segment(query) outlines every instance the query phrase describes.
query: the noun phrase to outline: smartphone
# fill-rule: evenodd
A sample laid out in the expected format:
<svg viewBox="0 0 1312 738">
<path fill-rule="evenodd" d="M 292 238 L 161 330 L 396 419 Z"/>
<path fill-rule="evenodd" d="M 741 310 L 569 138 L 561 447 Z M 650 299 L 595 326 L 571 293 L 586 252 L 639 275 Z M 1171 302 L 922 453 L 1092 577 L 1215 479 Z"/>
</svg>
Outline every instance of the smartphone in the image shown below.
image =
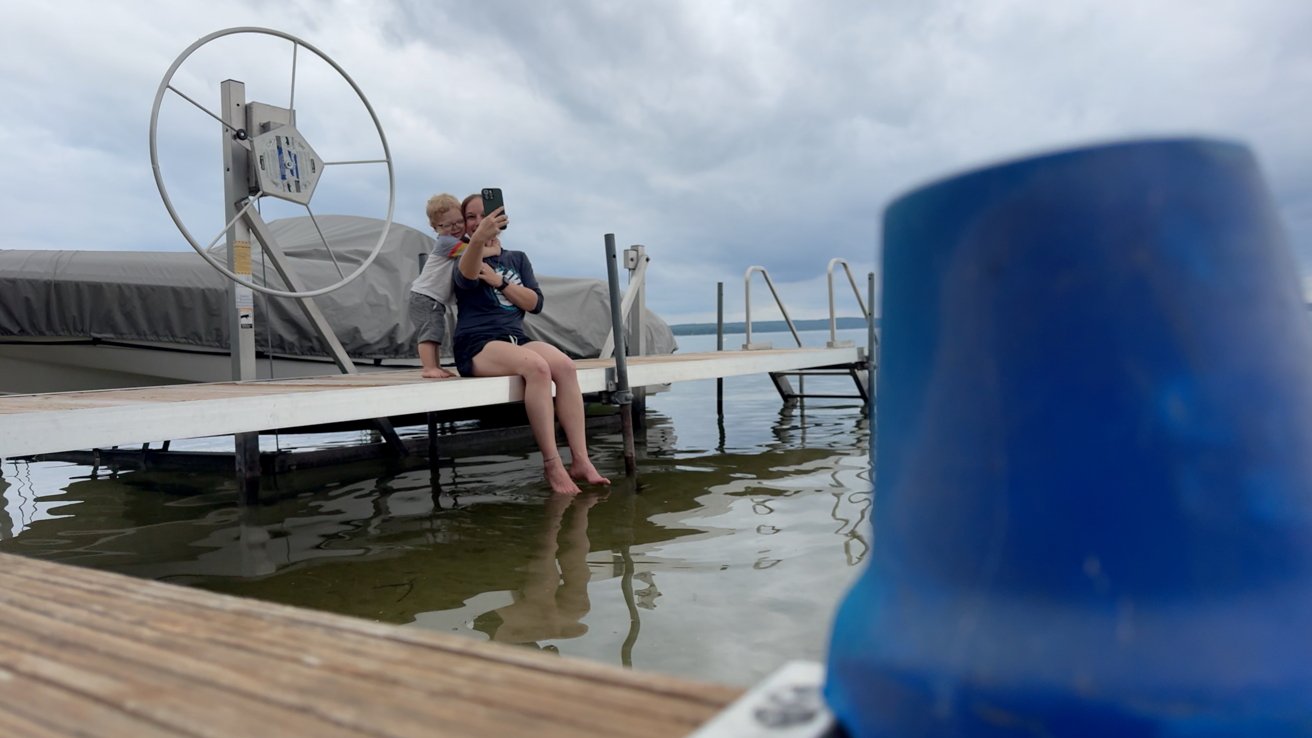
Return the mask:
<svg viewBox="0 0 1312 738">
<path fill-rule="evenodd" d="M 503 194 L 501 188 L 482 188 L 481 195 L 484 215 L 489 215 L 495 210 L 504 206 Z M 501 229 L 503 230 L 507 227 L 502 224 Z"/>
</svg>

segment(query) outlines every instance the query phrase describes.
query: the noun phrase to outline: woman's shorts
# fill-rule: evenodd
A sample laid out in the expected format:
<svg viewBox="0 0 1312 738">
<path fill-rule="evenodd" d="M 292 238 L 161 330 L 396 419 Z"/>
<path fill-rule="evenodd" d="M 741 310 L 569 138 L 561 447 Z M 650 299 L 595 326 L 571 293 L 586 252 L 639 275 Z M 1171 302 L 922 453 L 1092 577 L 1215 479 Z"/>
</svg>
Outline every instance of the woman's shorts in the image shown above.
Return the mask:
<svg viewBox="0 0 1312 738">
<path fill-rule="evenodd" d="M 486 344 L 495 341 L 502 341 L 518 345 L 526 344 L 533 341 L 522 333 L 501 334 L 484 334 L 472 336 L 457 336 L 454 343 L 453 352 L 457 370 L 462 377 L 469 377 L 474 376 L 473 359 L 482 351 Z"/>
<path fill-rule="evenodd" d="M 446 308 L 437 300 L 417 292 L 410 292 L 408 312 L 409 319 L 416 328 L 416 342 L 426 342 L 441 343 L 444 337 Z"/>
</svg>

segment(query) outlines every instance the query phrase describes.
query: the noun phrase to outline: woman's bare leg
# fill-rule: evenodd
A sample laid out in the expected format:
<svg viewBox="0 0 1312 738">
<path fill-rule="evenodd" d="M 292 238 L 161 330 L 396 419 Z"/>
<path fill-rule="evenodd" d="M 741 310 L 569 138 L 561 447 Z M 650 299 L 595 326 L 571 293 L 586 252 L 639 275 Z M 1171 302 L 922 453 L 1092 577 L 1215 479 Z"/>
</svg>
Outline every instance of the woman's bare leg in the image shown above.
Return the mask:
<svg viewBox="0 0 1312 738">
<path fill-rule="evenodd" d="M 584 408 L 574 362 L 560 350 L 546 343 L 535 341 L 523 346 L 542 357 L 548 366 L 556 391 L 555 406 L 556 416 L 566 437 L 571 452 L 570 477 L 590 484 L 609 485 L 610 481 L 596 470 L 590 459 L 587 446 Z"/>
<path fill-rule="evenodd" d="M 531 430 L 544 458 L 544 476 L 554 492 L 575 493 L 580 491 L 561 461 L 555 435 L 555 413 L 552 400 L 552 380 L 550 367 L 541 356 L 525 347 L 500 341 L 491 341 L 473 358 L 474 376 L 521 376 L 524 380 L 524 402 Z"/>
</svg>

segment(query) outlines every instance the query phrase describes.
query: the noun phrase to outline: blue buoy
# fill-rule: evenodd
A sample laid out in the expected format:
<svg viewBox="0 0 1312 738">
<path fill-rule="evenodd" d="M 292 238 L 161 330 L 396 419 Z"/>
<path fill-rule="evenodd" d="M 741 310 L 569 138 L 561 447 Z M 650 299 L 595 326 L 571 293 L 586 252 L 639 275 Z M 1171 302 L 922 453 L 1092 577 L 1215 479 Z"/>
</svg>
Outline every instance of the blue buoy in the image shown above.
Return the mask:
<svg viewBox="0 0 1312 738">
<path fill-rule="evenodd" d="M 1137 141 L 1066 151 L 981 169 L 923 187 L 891 203 L 885 214 L 874 546 L 869 567 L 841 604 L 834 627 L 825 695 L 852 736 L 1312 736 L 1312 331 L 1292 256 L 1255 159 L 1244 146 L 1209 139 Z"/>
</svg>

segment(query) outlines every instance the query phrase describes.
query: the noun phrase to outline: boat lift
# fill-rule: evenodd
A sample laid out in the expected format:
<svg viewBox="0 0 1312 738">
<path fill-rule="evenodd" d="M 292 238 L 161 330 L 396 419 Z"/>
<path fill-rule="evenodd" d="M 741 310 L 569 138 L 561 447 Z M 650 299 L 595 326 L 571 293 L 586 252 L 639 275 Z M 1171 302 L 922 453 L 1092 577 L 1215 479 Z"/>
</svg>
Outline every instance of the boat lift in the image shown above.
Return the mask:
<svg viewBox="0 0 1312 738">
<path fill-rule="evenodd" d="M 233 381 L 256 379 L 254 292 L 295 300 L 342 374 L 357 374 L 357 369 L 312 298 L 340 288 L 362 274 L 378 256 L 391 226 L 395 202 L 395 178 L 389 147 L 379 119 L 360 88 L 344 69 L 318 48 L 286 32 L 254 27 L 239 27 L 216 31 L 195 41 L 174 60 L 161 81 L 152 106 L 149 138 L 152 169 L 163 204 L 184 238 L 205 261 L 230 280 L 230 339 Z M 224 190 L 224 228 L 205 247 L 193 236 L 173 204 L 161 172 L 158 142 L 160 105 L 170 91 L 220 123 Z M 229 79 L 220 83 L 220 108 L 216 114 L 172 84 L 183 64 L 199 49 L 219 39 L 239 35 L 270 36 L 291 42 L 291 83 L 286 107 L 245 100 L 245 83 Z M 373 122 L 383 155 L 376 160 L 324 161 L 296 126 L 296 78 L 298 53 L 302 47 L 326 63 L 349 84 Z M 388 203 L 383 227 L 371 252 L 351 273 L 345 275 L 310 206 L 317 184 L 329 165 L 385 165 L 388 178 Z M 258 203 L 268 196 L 303 206 L 316 226 L 324 247 L 337 267 L 339 281 L 324 286 L 308 287 L 296 274 L 260 214 Z M 237 476 L 249 487 L 256 483 L 260 474 L 258 433 L 241 433 L 234 436 Z M 287 289 L 278 289 L 254 281 L 252 273 L 252 235 L 262 250 L 264 262 L 272 265 Z M 406 455 L 406 447 L 386 417 L 372 421 L 394 455 Z M 227 239 L 227 263 L 222 263 L 208 251 L 222 239 Z"/>
</svg>

